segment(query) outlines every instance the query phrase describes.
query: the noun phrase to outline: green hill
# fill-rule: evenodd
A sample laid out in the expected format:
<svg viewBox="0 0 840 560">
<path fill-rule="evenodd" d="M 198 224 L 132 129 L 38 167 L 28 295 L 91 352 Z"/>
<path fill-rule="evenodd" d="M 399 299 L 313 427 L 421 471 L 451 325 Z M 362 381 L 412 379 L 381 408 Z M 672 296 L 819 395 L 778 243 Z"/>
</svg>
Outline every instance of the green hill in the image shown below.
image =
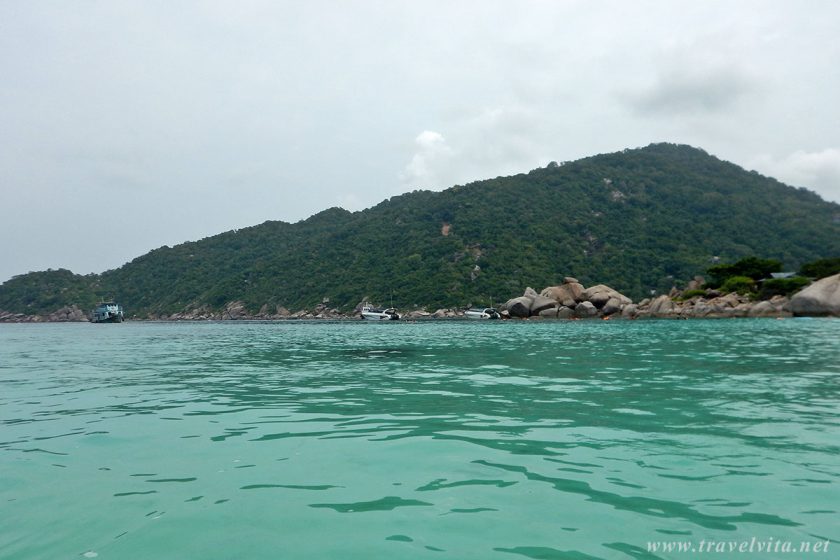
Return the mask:
<svg viewBox="0 0 840 560">
<path fill-rule="evenodd" d="M 204 307 L 218 310 L 230 301 L 241 300 L 254 312 L 266 304 L 293 309 L 310 308 L 329 297 L 330 305 L 349 310 L 364 298 L 405 308 L 455 306 L 503 301 L 530 286 L 539 289 L 573 275 L 585 284 L 605 283 L 636 299 L 704 273 L 715 256 L 730 262 L 751 255 L 781 260 L 790 271 L 814 259 L 840 256 L 840 205 L 721 160 L 688 145 L 655 144 L 648 147 L 595 156 L 533 170 L 529 173 L 455 186 L 441 192 L 417 191 L 392 198 L 354 214 L 334 207 L 298 223 L 270 222 L 171 247 L 162 247 L 101 275 L 78 276 L 64 270 L 30 273 L 13 278 L 0 287 L 0 309 L 20 313 L 41 313 L 74 303 L 88 309 L 100 297 L 116 297 L 131 315 L 170 313 Z"/>
</svg>

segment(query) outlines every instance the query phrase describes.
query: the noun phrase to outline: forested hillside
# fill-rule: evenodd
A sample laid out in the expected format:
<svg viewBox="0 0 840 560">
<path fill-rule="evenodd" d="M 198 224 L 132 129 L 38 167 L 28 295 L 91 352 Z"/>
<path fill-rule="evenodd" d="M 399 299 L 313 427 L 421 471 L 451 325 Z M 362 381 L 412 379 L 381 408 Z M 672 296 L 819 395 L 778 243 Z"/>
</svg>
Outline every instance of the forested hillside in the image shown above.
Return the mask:
<svg viewBox="0 0 840 560">
<path fill-rule="evenodd" d="M 804 189 L 797 189 L 715 158 L 696 148 L 670 144 L 657 145 L 548 166 L 523 174 L 456 186 L 441 192 L 417 191 L 392 198 L 359 213 L 331 208 L 298 223 L 271 222 L 176 246 L 159 248 L 101 275 L 78 276 L 64 270 L 20 275 L 0 286 L 0 309 L 21 313 L 42 313 L 71 303 L 88 308 L 100 297 L 118 298 L 129 314 L 141 316 L 203 308 L 216 309 L 238 299 L 254 312 L 266 304 L 294 309 L 310 308 L 328 298 L 331 306 L 349 309 L 365 298 L 403 308 L 457 306 L 504 301 L 530 285 L 538 289 L 574 275 L 584 284 L 605 283 L 636 299 L 704 273 L 716 256 L 726 262 L 752 255 L 781 260 L 789 271 L 806 262 L 840 255 L 840 207 Z"/>
</svg>

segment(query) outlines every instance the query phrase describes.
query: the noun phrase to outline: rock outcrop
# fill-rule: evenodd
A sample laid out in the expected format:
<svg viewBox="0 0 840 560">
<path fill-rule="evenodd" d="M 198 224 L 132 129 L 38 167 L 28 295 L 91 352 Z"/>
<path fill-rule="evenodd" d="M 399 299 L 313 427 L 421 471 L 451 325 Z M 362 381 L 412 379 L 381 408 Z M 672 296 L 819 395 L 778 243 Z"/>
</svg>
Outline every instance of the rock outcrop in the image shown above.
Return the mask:
<svg viewBox="0 0 840 560">
<path fill-rule="evenodd" d="M 530 316 L 531 312 L 530 312 L 532 301 L 532 299 L 525 296 L 519 296 L 521 297 L 514 298 L 508 301 L 503 307 L 513 317 L 525 318 Z"/>
<path fill-rule="evenodd" d="M 519 318 L 537 317 L 546 318 L 590 318 L 621 313 L 624 308 L 632 303 L 631 299 L 607 286 L 600 284 L 587 289 L 574 278 L 566 277 L 563 284 L 545 288 L 538 294 L 530 287 L 526 289 L 523 295 L 510 300 L 501 306 L 504 316 Z"/>
<path fill-rule="evenodd" d="M 569 307 L 573 307 L 578 303 L 584 300 L 584 287 L 573 278 L 567 277 L 562 285 L 558 286 L 553 286 L 545 288 L 540 294 L 545 297 L 549 297 L 562 305 Z"/>
<path fill-rule="evenodd" d="M 538 294 L 529 287 L 522 296 L 511 299 L 500 307 L 504 318 L 546 318 L 575 319 L 620 317 L 624 319 L 653 318 L 685 319 L 692 318 L 777 317 L 789 317 L 794 314 L 811 315 L 840 315 L 840 274 L 823 280 L 795 295 L 792 301 L 782 295 L 763 301 L 752 301 L 749 296 L 710 290 L 686 299 L 682 299 L 683 292 L 675 290 L 652 299 L 646 298 L 636 304 L 629 298 L 608 286 L 600 284 L 585 288 L 573 278 L 567 277 L 561 285 L 547 287 Z M 700 285 L 702 278 L 696 277 L 694 285 Z"/>
<path fill-rule="evenodd" d="M 89 316 L 76 305 L 65 306 L 51 313 L 42 315 L 30 315 L 22 313 L 12 313 L 0 310 L 0 323 L 21 323 L 44 322 L 85 322 L 89 320 Z"/>
<path fill-rule="evenodd" d="M 530 315 L 539 315 L 541 311 L 558 308 L 558 302 L 551 298 L 539 295 L 533 298 L 530 308 Z"/>
<path fill-rule="evenodd" d="M 598 315 L 598 310 L 595 304 L 589 301 L 584 301 L 577 305 L 574 310 L 574 316 L 578 318 L 589 318 L 594 317 Z"/>
<path fill-rule="evenodd" d="M 840 273 L 816 281 L 793 296 L 790 303 L 790 309 L 795 316 L 840 316 Z"/>
<path fill-rule="evenodd" d="M 699 318 L 763 317 L 787 317 L 791 316 L 788 306 L 789 302 L 787 298 L 782 296 L 776 296 L 766 301 L 753 302 L 746 296 L 731 293 L 722 296 L 712 297 L 695 296 L 687 300 L 672 299 L 669 295 L 662 295 L 652 300 L 644 300 L 632 308 L 627 307 L 622 311 L 624 317 L 633 313 L 635 318 L 669 318 L 676 319 Z"/>
</svg>

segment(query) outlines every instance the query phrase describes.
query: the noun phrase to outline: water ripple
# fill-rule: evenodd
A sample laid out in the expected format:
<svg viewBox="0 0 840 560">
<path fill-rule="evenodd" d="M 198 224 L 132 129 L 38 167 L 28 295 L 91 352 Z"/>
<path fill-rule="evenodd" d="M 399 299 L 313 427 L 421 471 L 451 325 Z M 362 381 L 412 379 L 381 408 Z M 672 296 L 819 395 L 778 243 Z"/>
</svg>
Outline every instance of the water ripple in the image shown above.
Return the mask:
<svg viewBox="0 0 840 560">
<path fill-rule="evenodd" d="M 657 540 L 736 540 L 756 536 L 795 541 L 818 539 L 840 542 L 836 521 L 840 490 L 840 320 L 746 321 L 366 324 L 290 323 L 125 324 L 105 329 L 82 325 L 0 325 L 0 417 L 3 470 L 0 487 L 5 522 L 0 547 L 9 558 L 68 557 L 93 550 L 101 557 L 164 557 L 200 537 L 209 559 L 226 557 L 229 533 L 248 535 L 248 558 L 274 558 L 279 550 L 307 558 L 421 557 L 431 554 L 456 558 L 648 558 L 644 543 Z"/>
</svg>

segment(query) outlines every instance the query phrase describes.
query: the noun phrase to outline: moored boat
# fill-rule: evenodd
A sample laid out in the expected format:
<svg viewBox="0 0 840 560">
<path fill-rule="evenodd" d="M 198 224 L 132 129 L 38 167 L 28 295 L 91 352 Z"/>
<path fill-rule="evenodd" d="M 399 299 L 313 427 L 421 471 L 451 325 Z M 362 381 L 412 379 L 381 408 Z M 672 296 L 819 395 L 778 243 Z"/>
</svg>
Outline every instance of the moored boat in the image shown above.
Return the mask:
<svg viewBox="0 0 840 560">
<path fill-rule="evenodd" d="M 361 313 L 362 319 L 367 320 L 379 321 L 384 320 L 400 320 L 400 315 L 396 312 L 395 308 L 389 308 L 383 309 L 374 307 L 366 304 L 362 309 Z"/>
<path fill-rule="evenodd" d="M 500 319 L 501 317 L 497 310 L 494 308 L 471 308 L 464 313 L 464 317 L 471 319 Z"/>
<path fill-rule="evenodd" d="M 124 314 L 122 306 L 114 302 L 100 302 L 91 314 L 90 321 L 94 323 L 119 323 L 124 321 Z"/>
</svg>

